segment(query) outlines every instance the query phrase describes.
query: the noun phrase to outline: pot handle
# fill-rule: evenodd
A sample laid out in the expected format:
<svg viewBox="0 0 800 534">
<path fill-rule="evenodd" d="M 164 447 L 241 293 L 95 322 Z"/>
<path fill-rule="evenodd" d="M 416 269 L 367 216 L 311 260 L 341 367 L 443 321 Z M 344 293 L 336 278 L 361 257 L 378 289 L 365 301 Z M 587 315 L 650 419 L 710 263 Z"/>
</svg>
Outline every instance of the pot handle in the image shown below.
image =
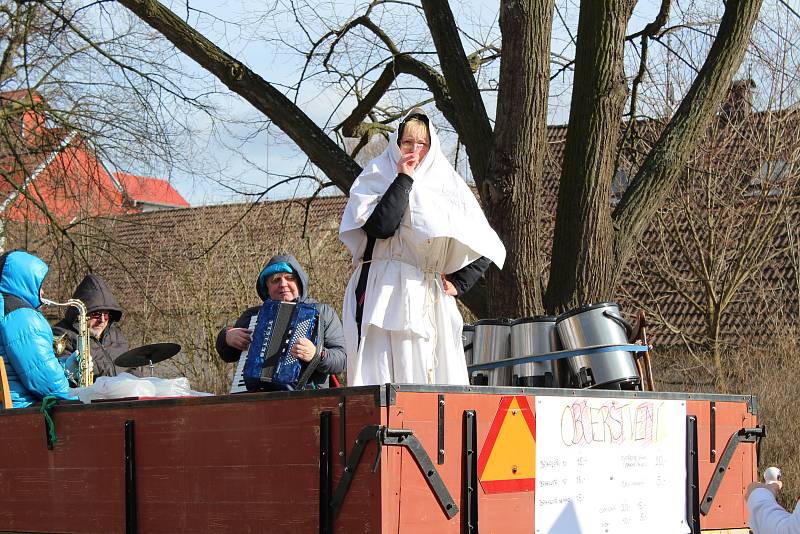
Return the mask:
<svg viewBox="0 0 800 534">
<path fill-rule="evenodd" d="M 627 321 L 621 317 L 608 311 L 603 311 L 603 315 L 614 321 L 624 328 L 626 335 L 626 337 L 629 341 L 633 335 L 633 326 Z"/>
</svg>

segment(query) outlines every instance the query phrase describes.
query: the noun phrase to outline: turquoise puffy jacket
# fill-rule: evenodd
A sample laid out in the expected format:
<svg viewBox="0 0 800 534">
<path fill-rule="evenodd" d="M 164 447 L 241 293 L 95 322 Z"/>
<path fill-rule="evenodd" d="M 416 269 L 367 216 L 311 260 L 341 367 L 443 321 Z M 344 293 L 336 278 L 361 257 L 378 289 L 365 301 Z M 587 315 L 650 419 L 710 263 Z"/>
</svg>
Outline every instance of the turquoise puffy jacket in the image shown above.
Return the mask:
<svg viewBox="0 0 800 534">
<path fill-rule="evenodd" d="M 44 261 L 26 251 L 16 250 L 0 256 L 0 354 L 5 360 L 13 408 L 26 407 L 49 395 L 64 399 L 68 398 L 69 387 L 63 369 L 54 355 L 52 331 L 44 316 L 35 309 L 41 305 L 40 290 L 48 269 Z"/>
</svg>

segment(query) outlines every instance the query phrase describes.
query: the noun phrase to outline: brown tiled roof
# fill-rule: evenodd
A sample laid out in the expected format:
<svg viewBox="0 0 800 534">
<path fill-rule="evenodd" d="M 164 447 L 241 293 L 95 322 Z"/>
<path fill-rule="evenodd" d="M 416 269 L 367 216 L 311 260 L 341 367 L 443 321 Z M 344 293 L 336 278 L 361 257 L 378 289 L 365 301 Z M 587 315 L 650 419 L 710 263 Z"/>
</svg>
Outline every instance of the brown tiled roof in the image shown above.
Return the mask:
<svg viewBox="0 0 800 534">
<path fill-rule="evenodd" d="M 137 214 L 97 221 L 79 231 L 84 239 L 98 243 L 87 257 L 93 269 L 106 277 L 129 313 L 128 326 L 145 332 L 149 340 L 158 333 L 176 335 L 178 326 L 163 323 L 163 317 L 173 317 L 189 331 L 202 316 L 207 316 L 201 327 L 207 339 L 224 321 L 234 319 L 243 308 L 257 303 L 254 286 L 257 273 L 271 255 L 282 252 L 294 253 L 310 273 L 312 295 L 339 308 L 351 268 L 349 255 L 338 240 L 337 230 L 346 199 L 342 196 L 245 204 L 222 205 Z M 659 244 L 655 226 L 647 232 L 618 293 L 624 311 L 630 312 L 637 307 L 645 307 L 654 324 L 650 331 L 654 342 L 661 344 L 679 344 L 685 339 L 695 339 L 705 331 L 705 318 L 700 309 L 685 298 L 698 299 L 703 295 L 703 280 L 683 282 L 682 294 L 657 275 L 656 266 L 664 267 L 664 251 L 669 252 L 671 272 L 689 277 L 689 263 L 677 254 L 675 241 Z M 730 341 L 762 335 L 771 335 L 783 320 L 797 320 L 797 260 L 788 254 L 780 254 L 763 267 L 733 300 L 721 323 L 723 338 Z M 556 126 L 549 129 L 544 205 L 551 225 L 567 127 Z M 757 169 L 761 159 L 752 156 L 754 134 L 732 138 L 716 156 L 728 169 Z M 701 168 L 709 151 L 697 151 L 689 165 Z M 764 116 L 754 116 L 753 129 L 763 128 Z M 774 245 L 788 244 L 789 236 L 784 232 Z M 675 209 L 678 194 L 663 209 Z M 78 267 L 74 277 L 78 278 L 86 267 Z M 751 202 L 754 197 L 743 196 L 741 202 Z"/>
<path fill-rule="evenodd" d="M 762 171 L 761 166 L 767 161 L 797 161 L 800 148 L 800 130 L 795 126 L 797 119 L 795 111 L 752 113 L 744 121 L 731 122 L 720 116 L 709 130 L 706 139 L 697 141 L 697 149 L 686 166 L 700 173 L 710 167 L 719 175 L 742 182 L 726 190 L 738 194 L 742 213 L 758 202 L 760 192 L 769 184 L 752 184 Z M 703 302 L 705 285 L 699 281 L 684 281 L 680 292 L 670 287 L 666 279 L 658 274 L 655 263 L 666 257 L 670 258 L 669 272 L 689 278 L 690 261 L 676 252 L 677 243 L 668 241 L 668 253 L 656 246 L 659 241 L 655 222 L 645 233 L 635 259 L 628 267 L 615 298 L 632 316 L 635 309 L 644 308 L 652 325 L 651 332 L 655 342 L 666 345 L 676 345 L 688 341 L 701 341 L 706 334 L 706 318 L 701 306 L 692 305 L 690 301 Z M 800 260 L 782 252 L 762 267 L 738 292 L 722 316 L 720 332 L 721 340 L 736 343 L 743 339 L 765 341 L 779 327 L 798 318 L 796 266 Z M 567 132 L 567 126 L 550 126 L 547 133 L 548 151 L 546 155 L 542 204 L 545 215 L 544 226 L 548 242 L 543 248 L 549 250 L 557 203 L 558 188 Z M 647 120 L 637 122 L 627 149 L 623 151 L 623 166 L 632 180 L 637 166 L 664 125 L 661 121 Z M 769 251 L 776 251 L 788 247 L 787 229 L 795 226 L 787 223 L 781 229 Z M 778 188 L 797 179 L 797 171 L 787 172 Z M 677 198 L 674 194 L 661 211 L 677 210 Z M 786 214 L 796 222 L 798 202 L 793 200 L 795 208 Z M 689 231 L 684 224 L 670 230 L 683 234 Z M 775 135 L 776 125 L 781 125 L 786 135 Z M 614 210 L 611 201 L 608 210 Z"/>
<path fill-rule="evenodd" d="M 232 324 L 243 310 L 260 302 L 255 290 L 256 276 L 271 255 L 287 252 L 294 254 L 310 274 L 310 295 L 339 309 L 352 264 L 338 240 L 338 226 L 345 201 L 344 197 L 317 198 L 309 204 L 304 200 L 291 200 L 254 204 L 237 204 L 168 210 L 88 220 L 70 230 L 71 242 L 57 232 L 42 236 L 45 227 L 20 223 L 8 224 L 7 248 L 22 246 L 39 254 L 51 267 L 45 283 L 45 296 L 55 300 L 65 300 L 88 270 L 104 277 L 125 311 L 120 325 L 132 346 L 161 341 L 172 341 L 183 345 L 182 357 L 169 361 L 175 374 L 191 377 L 193 388 L 209 391 L 226 389 L 217 382 L 230 371 L 216 355 L 214 344 L 217 333 L 224 324 Z"/>
<path fill-rule="evenodd" d="M 765 343 L 781 329 L 796 323 L 798 318 L 797 247 L 789 241 L 798 220 L 800 204 L 793 198 L 774 234 L 768 235 L 765 249 L 744 260 L 743 267 L 754 269 L 752 274 L 739 288 L 735 279 L 736 267 L 747 248 L 743 245 L 751 231 L 758 238 L 766 222 L 744 225 L 736 230 L 718 226 L 716 254 L 709 253 L 711 234 L 700 228 L 698 234 L 704 242 L 706 257 L 702 260 L 695 252 L 682 250 L 676 237 L 682 235 L 691 246 L 690 231 L 686 225 L 669 226 L 665 232 L 652 227 L 646 232 L 635 258 L 628 266 L 620 293 L 628 308 L 643 308 L 658 325 L 655 330 L 658 343 L 673 345 L 689 341 L 696 345 L 707 339 L 711 291 L 719 302 L 729 287 L 738 287 L 725 307 L 720 322 L 720 341 L 736 345 L 743 341 Z M 727 243 L 722 233 L 728 229 L 734 234 Z M 704 278 L 704 272 L 712 272 L 712 278 Z M 708 271 L 702 270 L 702 261 L 707 263 Z M 768 206 L 763 217 L 768 218 L 770 214 Z M 754 206 L 750 214 L 757 218 Z"/>
<path fill-rule="evenodd" d="M 294 253 L 307 268 L 311 277 L 313 291 L 317 273 L 330 274 L 332 267 L 337 273 L 348 272 L 350 261 L 341 253 L 334 257 L 322 253 L 333 245 L 338 248 L 338 225 L 346 197 L 322 197 L 308 204 L 306 200 L 291 200 L 253 204 L 222 205 L 142 213 L 108 220 L 102 229 L 105 239 L 111 241 L 114 250 L 106 254 L 101 266 L 118 291 L 126 295 L 132 308 L 144 307 L 148 298 L 158 307 L 171 309 L 180 303 L 155 294 L 145 295 L 141 290 L 145 288 L 156 289 L 153 285 L 180 293 L 180 282 L 169 278 L 192 278 L 192 272 L 202 270 L 209 280 L 203 290 L 222 303 L 250 294 L 249 304 L 254 304 L 256 299 L 254 288 L 257 272 L 272 255 L 283 252 Z M 243 302 L 229 307 L 241 309 Z"/>
</svg>

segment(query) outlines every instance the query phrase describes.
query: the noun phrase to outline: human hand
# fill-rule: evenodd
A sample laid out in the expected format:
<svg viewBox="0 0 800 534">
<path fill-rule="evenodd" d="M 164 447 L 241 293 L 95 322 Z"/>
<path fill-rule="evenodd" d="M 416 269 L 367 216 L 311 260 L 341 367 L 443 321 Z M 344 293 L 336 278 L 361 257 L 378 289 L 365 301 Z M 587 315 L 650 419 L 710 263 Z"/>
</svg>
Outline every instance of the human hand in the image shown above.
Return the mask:
<svg viewBox="0 0 800 534">
<path fill-rule="evenodd" d="M 63 367 L 65 376 L 70 380 L 75 381 L 74 377 L 77 375 L 79 370 L 78 352 L 77 350 L 72 352 L 69 356 L 57 357 L 58 360 L 62 367 Z"/>
<path fill-rule="evenodd" d="M 441 277 L 444 293 L 450 296 L 456 297 L 459 294 L 453 283 L 449 281 L 444 273 L 441 273 Z"/>
<path fill-rule="evenodd" d="M 252 330 L 245 328 L 230 328 L 226 331 L 225 338 L 226 344 L 240 351 L 243 351 L 247 349 L 251 341 L 252 335 Z"/>
<path fill-rule="evenodd" d="M 306 363 L 310 362 L 314 357 L 316 353 L 316 346 L 309 340 L 305 338 L 299 338 L 291 350 L 291 354 L 298 359 Z"/>
<path fill-rule="evenodd" d="M 747 500 L 752 492 L 756 489 L 761 488 L 767 489 L 772 492 L 773 496 L 777 496 L 777 492 L 778 493 L 782 487 L 782 481 L 777 481 L 768 483 L 754 482 L 750 483 L 746 489 L 745 496 L 745 500 Z"/>
<path fill-rule="evenodd" d="M 413 177 L 414 171 L 419 164 L 420 160 L 420 153 L 416 150 L 413 152 L 402 154 L 398 162 L 397 167 L 398 173 L 402 173 L 407 175 Z"/>
</svg>

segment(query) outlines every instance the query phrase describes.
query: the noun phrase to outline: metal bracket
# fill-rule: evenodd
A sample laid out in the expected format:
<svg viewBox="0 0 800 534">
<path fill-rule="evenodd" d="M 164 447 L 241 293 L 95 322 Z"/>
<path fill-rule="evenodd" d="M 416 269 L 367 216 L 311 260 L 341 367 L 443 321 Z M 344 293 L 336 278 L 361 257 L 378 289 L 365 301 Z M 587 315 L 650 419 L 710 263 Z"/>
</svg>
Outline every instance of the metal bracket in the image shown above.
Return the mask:
<svg viewBox="0 0 800 534">
<path fill-rule="evenodd" d="M 137 518 L 137 504 L 135 462 L 135 424 L 134 420 L 126 420 L 124 424 L 124 460 L 125 494 L 125 530 L 126 534 L 134 534 L 138 531 Z"/>
<path fill-rule="evenodd" d="M 329 505 L 331 496 L 333 460 L 331 454 L 331 425 L 332 411 L 321 411 L 320 416 L 320 475 L 319 508 L 319 534 L 328 534 L 332 533 L 332 518 Z"/>
<path fill-rule="evenodd" d="M 386 406 L 392 406 L 396 404 L 396 394 L 397 392 L 394 384 L 386 384 L 385 388 L 386 392 Z"/>
<path fill-rule="evenodd" d="M 396 391 L 394 384 L 388 383 L 382 385 L 374 391 L 376 406 L 385 407 L 396 405 Z"/>
<path fill-rule="evenodd" d="M 338 404 L 339 412 L 339 450 L 338 454 L 342 465 L 347 465 L 346 452 L 346 397 L 342 396 Z"/>
<path fill-rule="evenodd" d="M 478 456 L 477 441 L 477 418 L 475 410 L 465 410 L 464 415 L 464 488 L 462 494 L 466 527 L 465 534 L 479 534 L 478 507 L 478 487 L 477 460 Z"/>
<path fill-rule="evenodd" d="M 367 443 L 372 440 L 376 441 L 377 451 L 373 466 L 373 472 L 377 470 L 383 446 L 401 446 L 407 448 L 424 474 L 429 485 L 446 516 L 450 519 L 458 513 L 458 508 L 430 458 L 424 448 L 410 429 L 391 429 L 381 425 L 368 425 L 361 430 L 349 455 L 344 471 L 334 492 L 330 504 L 332 517 L 337 517 Z"/>
<path fill-rule="evenodd" d="M 710 463 L 716 463 L 716 426 L 716 404 L 714 400 L 709 403 L 710 415 L 709 439 L 710 445 Z"/>
<path fill-rule="evenodd" d="M 445 460 L 445 431 L 444 427 L 445 423 L 445 396 L 439 393 L 437 403 L 437 463 L 440 465 L 444 464 Z"/>
<path fill-rule="evenodd" d="M 687 516 L 686 520 L 692 534 L 701 534 L 700 520 L 699 499 L 698 436 L 697 427 L 697 416 L 686 416 L 686 491 L 687 507 L 686 505 Z"/>
<path fill-rule="evenodd" d="M 764 426 L 758 426 L 754 428 L 743 428 L 733 434 L 729 440 L 708 486 L 699 509 L 703 515 L 708 515 L 713 501 L 739 443 L 757 443 L 762 438 L 766 436 L 766 430 Z"/>
</svg>

